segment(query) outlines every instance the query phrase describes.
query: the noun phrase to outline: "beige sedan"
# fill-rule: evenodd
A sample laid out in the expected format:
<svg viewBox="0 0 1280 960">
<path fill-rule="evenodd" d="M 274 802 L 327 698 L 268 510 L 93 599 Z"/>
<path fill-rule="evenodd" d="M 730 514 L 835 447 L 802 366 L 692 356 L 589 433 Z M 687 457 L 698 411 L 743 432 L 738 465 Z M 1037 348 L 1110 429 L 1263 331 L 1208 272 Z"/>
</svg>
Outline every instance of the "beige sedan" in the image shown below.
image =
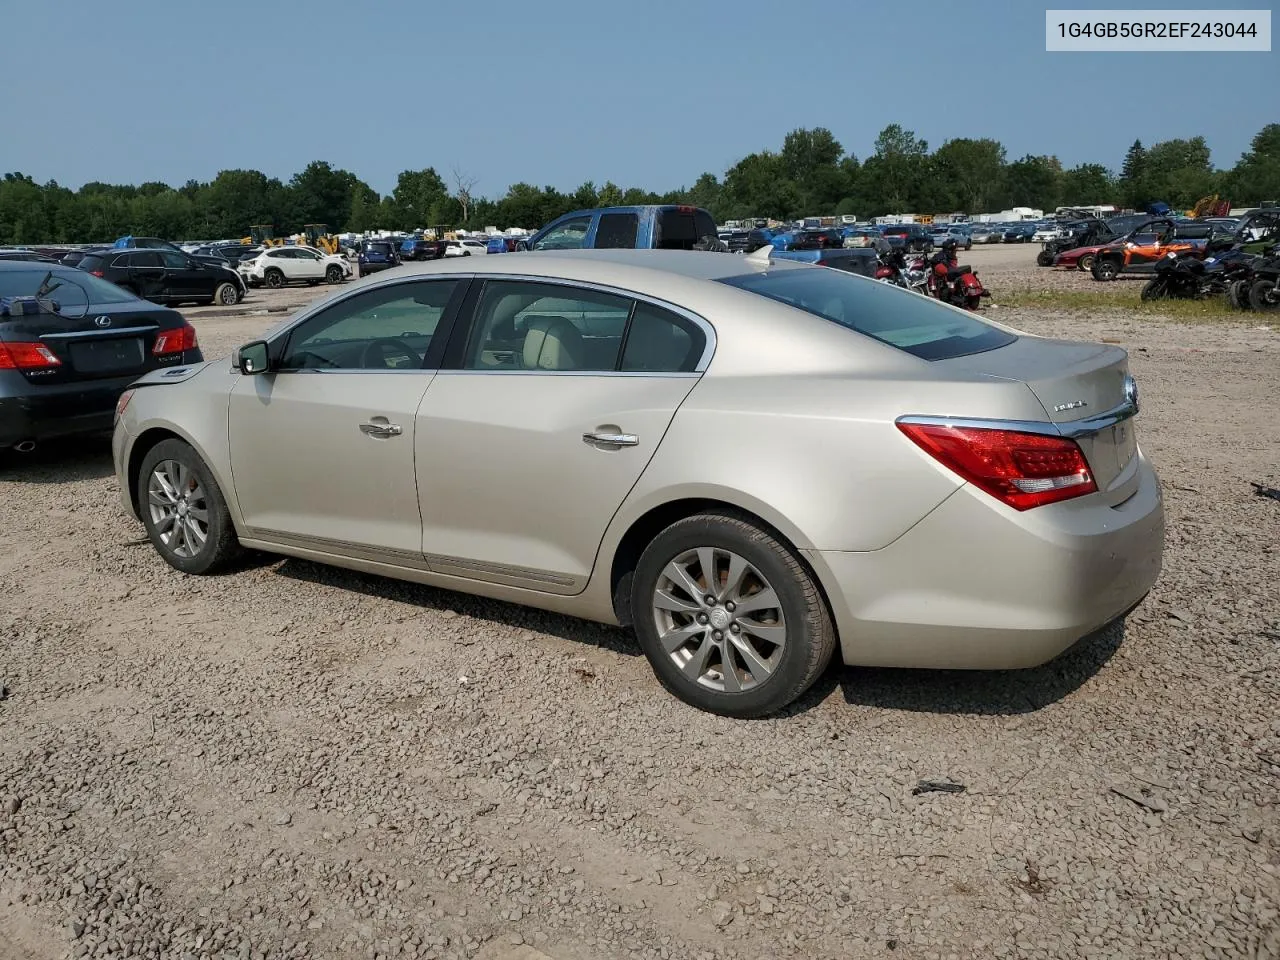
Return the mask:
<svg viewBox="0 0 1280 960">
<path fill-rule="evenodd" d="M 589 251 L 526 253 L 409 265 L 358 282 L 298 314 L 232 358 L 149 375 L 121 399 L 113 444 L 122 497 L 169 565 L 193 575 L 223 569 L 244 546 L 633 627 L 656 674 L 669 691 L 695 706 L 729 716 L 758 716 L 778 710 L 805 693 L 837 651 L 845 664 L 1007 669 L 1039 664 L 1130 611 L 1155 583 L 1162 557 L 1163 509 L 1157 477 L 1134 440 L 1137 391 L 1121 348 L 1027 336 L 922 296 L 835 269 L 773 261 L 768 248 L 747 257 L 679 251 Z"/>
</svg>

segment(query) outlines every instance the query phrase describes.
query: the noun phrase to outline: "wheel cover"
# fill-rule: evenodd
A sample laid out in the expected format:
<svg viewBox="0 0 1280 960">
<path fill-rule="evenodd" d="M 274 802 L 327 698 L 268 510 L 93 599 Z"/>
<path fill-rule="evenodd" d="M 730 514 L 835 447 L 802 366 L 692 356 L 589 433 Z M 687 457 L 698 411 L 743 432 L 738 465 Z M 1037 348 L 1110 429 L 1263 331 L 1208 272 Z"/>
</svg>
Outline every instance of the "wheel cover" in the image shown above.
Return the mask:
<svg viewBox="0 0 1280 960">
<path fill-rule="evenodd" d="M 230 284 L 223 284 L 219 290 L 219 300 L 222 305 L 233 305 L 236 301 L 236 291 L 232 288 Z"/>
<path fill-rule="evenodd" d="M 205 493 L 195 472 L 177 460 L 165 460 L 157 464 L 149 477 L 147 491 L 149 513 L 161 542 L 177 557 L 190 559 L 198 555 L 207 542 L 209 530 L 208 504 Z"/>
<path fill-rule="evenodd" d="M 748 691 L 767 681 L 779 665 L 787 643 L 787 630 L 779 596 L 758 569 L 738 554 L 721 548 L 706 546 L 685 551 L 670 561 L 660 574 L 650 606 L 659 644 L 687 680 L 712 690 L 732 694 Z"/>
</svg>

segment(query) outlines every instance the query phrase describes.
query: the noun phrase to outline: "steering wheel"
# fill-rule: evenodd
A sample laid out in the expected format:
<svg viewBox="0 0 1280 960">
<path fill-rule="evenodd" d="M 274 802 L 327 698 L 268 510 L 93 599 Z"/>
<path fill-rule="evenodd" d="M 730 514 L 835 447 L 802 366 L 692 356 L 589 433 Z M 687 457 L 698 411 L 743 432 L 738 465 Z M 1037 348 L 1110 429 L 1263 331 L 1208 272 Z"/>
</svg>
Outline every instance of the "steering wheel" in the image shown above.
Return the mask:
<svg viewBox="0 0 1280 960">
<path fill-rule="evenodd" d="M 366 344 L 361 355 L 361 369 L 388 367 L 387 360 L 394 357 L 403 356 L 409 359 L 414 366 L 421 363 L 421 356 L 411 347 L 401 339 L 393 337 L 375 339 Z M 397 352 L 388 352 L 388 348 L 394 348 Z"/>
</svg>

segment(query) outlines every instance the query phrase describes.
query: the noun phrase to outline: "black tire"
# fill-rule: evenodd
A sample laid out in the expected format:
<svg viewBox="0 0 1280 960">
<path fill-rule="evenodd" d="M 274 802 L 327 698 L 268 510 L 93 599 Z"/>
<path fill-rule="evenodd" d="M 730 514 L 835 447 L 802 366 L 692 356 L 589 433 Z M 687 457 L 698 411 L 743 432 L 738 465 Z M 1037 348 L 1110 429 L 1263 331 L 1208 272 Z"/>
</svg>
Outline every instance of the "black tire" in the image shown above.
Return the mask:
<svg viewBox="0 0 1280 960">
<path fill-rule="evenodd" d="M 812 575 L 801 563 L 793 551 L 776 536 L 743 517 L 727 514 L 701 514 L 678 521 L 659 533 L 643 552 L 634 575 L 632 591 L 633 620 L 639 641 L 660 683 L 673 695 L 696 708 L 724 716 L 744 718 L 762 717 L 787 707 L 812 685 L 830 662 L 835 646 L 835 632 L 827 606 Z M 662 647 L 652 602 L 668 564 L 685 554 L 707 546 L 735 553 L 756 569 L 774 590 L 787 632 L 774 669 L 763 680 L 737 693 L 713 689 L 687 677 Z M 714 642 L 708 632 L 695 649 Z"/>
<path fill-rule="evenodd" d="M 1274 312 L 1280 309 L 1280 296 L 1277 295 L 1276 284 L 1274 280 L 1265 279 L 1255 281 L 1251 286 L 1249 292 L 1250 304 L 1253 310 L 1260 312 Z"/>
<path fill-rule="evenodd" d="M 271 268 L 264 273 L 264 281 L 267 287 L 274 289 L 282 288 L 285 284 L 285 279 L 282 271 L 276 268 Z"/>
<path fill-rule="evenodd" d="M 1232 282 L 1227 293 L 1228 301 L 1234 308 L 1244 310 L 1252 309 L 1249 294 L 1250 284 L 1248 280 L 1243 279 Z"/>
<path fill-rule="evenodd" d="M 239 301 L 239 291 L 235 284 L 224 281 L 218 285 L 215 291 L 213 301 L 219 305 L 224 306 L 233 306 Z"/>
<path fill-rule="evenodd" d="M 1090 271 L 1094 280 L 1102 282 L 1107 282 L 1114 281 L 1120 272 L 1118 265 L 1110 258 L 1094 258 Z"/>
<path fill-rule="evenodd" d="M 181 440 L 169 439 L 159 443 L 144 455 L 137 476 L 138 510 L 149 538 L 157 551 L 170 566 L 182 572 L 195 575 L 212 574 L 226 567 L 239 557 L 242 551 L 224 497 L 211 471 L 191 446 Z M 159 523 L 149 507 L 149 482 L 157 466 L 167 461 L 177 462 L 194 477 L 203 496 L 191 503 L 203 502 L 207 520 L 207 535 L 202 545 L 189 556 L 180 556 L 170 544 L 165 543 Z"/>
<path fill-rule="evenodd" d="M 319 285 L 321 281 L 317 279 L 306 280 L 307 286 L 312 287 Z"/>
<path fill-rule="evenodd" d="M 343 278 L 343 271 L 337 264 L 331 264 L 326 270 L 325 278 L 327 283 L 332 284 L 337 284 L 341 282 Z"/>
<path fill-rule="evenodd" d="M 968 310 L 975 311 L 979 309 L 982 297 L 978 295 L 966 295 L 965 302 L 965 306 Z"/>
<path fill-rule="evenodd" d="M 1085 254 L 1078 259 L 1076 268 L 1082 271 L 1091 272 L 1094 256 L 1093 254 Z"/>
<path fill-rule="evenodd" d="M 1140 299 L 1144 301 L 1150 301 L 1168 298 L 1169 294 L 1168 284 L 1163 278 L 1157 277 L 1148 281 L 1141 290 Z"/>
<path fill-rule="evenodd" d="M 464 257 L 468 257 L 472 255 L 470 250 L 466 250 L 468 251 L 464 251 L 463 255 Z"/>
<path fill-rule="evenodd" d="M 1054 256 L 1046 247 L 1038 253 L 1036 261 L 1038 266 L 1045 267 L 1053 266 Z"/>
</svg>

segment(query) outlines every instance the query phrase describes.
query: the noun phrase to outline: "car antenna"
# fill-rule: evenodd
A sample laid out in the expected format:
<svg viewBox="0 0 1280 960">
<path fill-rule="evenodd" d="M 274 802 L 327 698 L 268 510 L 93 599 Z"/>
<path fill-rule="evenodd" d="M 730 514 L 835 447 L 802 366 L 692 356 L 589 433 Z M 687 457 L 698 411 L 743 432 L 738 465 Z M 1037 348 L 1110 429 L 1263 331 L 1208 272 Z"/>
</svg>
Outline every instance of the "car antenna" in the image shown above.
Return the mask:
<svg viewBox="0 0 1280 960">
<path fill-rule="evenodd" d="M 767 244 L 744 256 L 746 261 L 769 263 L 774 249 L 772 244 Z"/>
</svg>

